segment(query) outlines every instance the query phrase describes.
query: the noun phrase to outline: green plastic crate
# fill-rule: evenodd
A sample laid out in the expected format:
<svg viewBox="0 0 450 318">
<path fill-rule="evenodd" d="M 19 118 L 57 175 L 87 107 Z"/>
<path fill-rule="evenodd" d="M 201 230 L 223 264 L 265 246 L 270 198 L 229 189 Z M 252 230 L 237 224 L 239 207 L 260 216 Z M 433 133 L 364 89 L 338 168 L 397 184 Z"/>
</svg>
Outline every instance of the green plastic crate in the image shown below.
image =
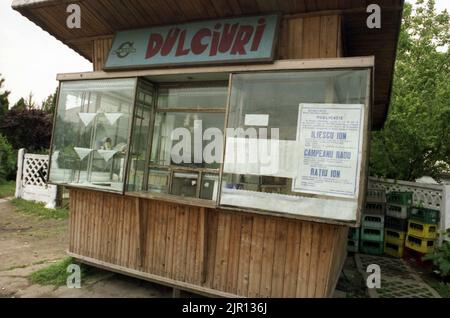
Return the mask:
<svg viewBox="0 0 450 318">
<path fill-rule="evenodd" d="M 359 248 L 359 241 L 357 240 L 353 240 L 349 239 L 348 242 L 347 247 L 347 251 L 350 252 L 357 253 Z"/>
<path fill-rule="evenodd" d="M 403 219 L 407 219 L 408 215 L 409 206 L 405 205 L 392 204 L 388 204 L 386 208 L 386 215 L 391 217 Z"/>
<path fill-rule="evenodd" d="M 375 228 L 379 228 L 383 229 L 384 227 L 384 216 L 382 215 L 362 214 L 362 226 L 364 227 Z"/>
<path fill-rule="evenodd" d="M 382 228 L 362 227 L 361 230 L 361 240 L 370 241 L 383 242 L 384 238 L 384 229 Z"/>
<path fill-rule="evenodd" d="M 392 229 L 405 232 L 407 231 L 407 225 L 408 227 L 407 221 L 406 219 L 402 219 L 394 217 L 388 216 L 386 216 L 385 219 L 385 228 Z"/>
<path fill-rule="evenodd" d="M 366 214 L 379 215 L 385 215 L 386 205 L 385 203 L 378 203 L 370 202 L 366 202 L 364 209 L 364 213 Z"/>
<path fill-rule="evenodd" d="M 428 224 L 437 224 L 439 223 L 440 215 L 440 211 L 431 209 L 415 207 L 414 207 L 409 210 L 409 219 L 415 220 Z"/>
<path fill-rule="evenodd" d="M 363 253 L 370 254 L 374 254 L 378 255 L 383 254 L 384 250 L 384 245 L 382 241 L 378 242 L 372 241 L 366 241 L 362 240 L 360 243 L 360 251 Z"/>
<path fill-rule="evenodd" d="M 348 239 L 351 240 L 359 240 L 360 236 L 360 228 L 350 228 L 348 232 Z"/>
<path fill-rule="evenodd" d="M 391 192 L 386 195 L 387 202 L 390 203 L 400 205 L 404 205 L 411 206 L 413 201 L 413 193 L 411 192 Z"/>
<path fill-rule="evenodd" d="M 386 193 L 384 189 L 367 189 L 367 191 L 366 202 L 377 203 L 386 203 Z"/>
</svg>

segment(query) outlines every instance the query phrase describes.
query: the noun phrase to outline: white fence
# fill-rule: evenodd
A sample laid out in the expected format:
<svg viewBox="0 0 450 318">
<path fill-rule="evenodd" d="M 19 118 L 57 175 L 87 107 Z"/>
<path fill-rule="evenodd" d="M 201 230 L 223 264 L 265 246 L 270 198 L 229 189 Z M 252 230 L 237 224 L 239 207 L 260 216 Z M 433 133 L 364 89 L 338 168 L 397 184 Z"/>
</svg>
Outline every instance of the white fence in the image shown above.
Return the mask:
<svg viewBox="0 0 450 318">
<path fill-rule="evenodd" d="M 426 208 L 435 209 L 440 211 L 440 227 L 441 231 L 444 231 L 450 227 L 450 185 L 430 184 L 384 179 L 372 178 L 372 176 L 369 180 L 368 188 L 383 189 L 387 192 L 396 191 L 408 191 L 413 193 L 413 204 L 422 206 Z"/>
<path fill-rule="evenodd" d="M 47 208 L 55 209 L 57 193 L 57 186 L 46 184 L 46 178 L 48 173 L 49 161 L 49 155 L 26 154 L 24 149 L 20 149 L 18 153 L 18 164 L 15 197 L 24 199 L 24 200 L 41 202 L 45 203 Z"/>
</svg>

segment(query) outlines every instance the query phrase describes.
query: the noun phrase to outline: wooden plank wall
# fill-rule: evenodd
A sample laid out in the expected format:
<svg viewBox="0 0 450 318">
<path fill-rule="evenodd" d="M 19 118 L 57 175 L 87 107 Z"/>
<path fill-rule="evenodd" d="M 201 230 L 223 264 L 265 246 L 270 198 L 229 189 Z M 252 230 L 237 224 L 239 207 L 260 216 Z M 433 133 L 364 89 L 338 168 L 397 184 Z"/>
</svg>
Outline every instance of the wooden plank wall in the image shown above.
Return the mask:
<svg viewBox="0 0 450 318">
<path fill-rule="evenodd" d="M 70 189 L 70 241 L 69 252 L 105 263 L 159 276 L 192 285 L 192 290 L 197 287 L 244 297 L 329 297 L 336 282 L 345 253 L 347 227 L 229 211 L 192 207 L 152 200 L 142 199 L 88 190 Z"/>
<path fill-rule="evenodd" d="M 342 56 L 341 33 L 341 18 L 338 14 L 328 16 L 296 17 L 286 17 L 281 20 L 280 27 L 278 50 L 278 59 L 300 59 L 323 58 L 329 58 Z M 93 65 L 95 71 L 102 70 L 112 44 L 112 36 L 110 37 L 104 37 L 93 40 L 93 44 L 94 60 Z"/>
<path fill-rule="evenodd" d="M 93 45 L 93 57 L 94 55 L 93 62 L 93 67 L 94 71 L 98 71 L 103 70 L 108 55 L 112 45 L 113 39 L 112 35 L 111 37 L 105 37 L 96 39 L 92 41 Z"/>
<path fill-rule="evenodd" d="M 324 58 L 330 58 L 342 56 L 341 41 L 341 17 L 338 15 L 332 15 L 330 16 L 317 16 L 298 18 L 286 18 L 282 19 L 280 27 L 278 59 L 301 59 Z"/>
</svg>

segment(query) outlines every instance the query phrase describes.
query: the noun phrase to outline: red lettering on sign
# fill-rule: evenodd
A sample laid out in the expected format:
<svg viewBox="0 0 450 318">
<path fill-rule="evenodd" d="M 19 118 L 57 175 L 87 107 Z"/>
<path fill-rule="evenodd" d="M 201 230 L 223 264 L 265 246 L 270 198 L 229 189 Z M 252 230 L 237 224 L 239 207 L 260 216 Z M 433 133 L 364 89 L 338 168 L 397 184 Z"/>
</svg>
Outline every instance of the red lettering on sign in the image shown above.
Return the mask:
<svg viewBox="0 0 450 318">
<path fill-rule="evenodd" d="M 253 32 L 253 27 L 249 25 L 244 25 L 240 27 L 233 46 L 231 50 L 230 54 L 234 55 L 237 54 L 244 55 L 246 54 L 245 47 L 245 46 L 249 41 Z"/>
<path fill-rule="evenodd" d="M 224 53 L 225 53 L 230 50 L 238 28 L 238 24 L 233 24 L 230 29 L 230 24 L 225 24 L 222 35 L 219 48 L 219 52 Z"/>
<path fill-rule="evenodd" d="M 193 37 L 191 43 L 191 48 L 193 53 L 197 55 L 201 54 L 207 49 L 208 45 L 202 43 L 202 39 L 206 37 L 210 37 L 211 35 L 211 30 L 207 29 L 208 28 L 203 28 L 198 31 Z"/>
<path fill-rule="evenodd" d="M 226 55 L 244 55 L 260 50 L 261 46 L 267 27 L 267 19 L 262 17 L 254 25 L 248 24 L 242 25 L 238 22 L 234 23 L 228 23 L 218 22 L 211 28 L 205 27 L 195 30 L 187 28 L 172 27 L 166 31 L 159 33 L 154 33 L 150 34 L 145 57 L 149 59 L 155 56 L 159 56 L 164 57 L 169 56 L 178 57 L 190 55 L 201 55 L 208 51 L 209 56 Z"/>
<path fill-rule="evenodd" d="M 154 56 L 158 53 L 161 48 L 163 41 L 163 39 L 161 35 L 159 34 L 153 33 L 149 36 L 149 40 L 146 55 L 146 59 L 148 59 Z"/>
<path fill-rule="evenodd" d="M 170 29 L 163 45 L 161 51 L 161 56 L 166 56 L 172 51 L 179 34 L 180 30 L 181 29 L 175 28 L 171 28 L 173 29 Z"/>
<path fill-rule="evenodd" d="M 265 22 L 266 22 L 264 18 L 262 18 L 258 20 L 258 24 L 259 24 L 256 30 L 254 38 L 252 43 L 251 50 L 252 51 L 257 51 L 259 47 L 260 43 L 266 27 Z"/>
<path fill-rule="evenodd" d="M 219 47 L 220 32 L 214 31 L 213 32 L 213 36 L 209 56 L 213 56 L 217 55 L 218 45 Z M 215 25 L 214 29 L 217 30 L 221 28 L 221 24 L 220 23 Z"/>
<path fill-rule="evenodd" d="M 186 34 L 186 30 L 183 30 L 180 35 L 176 52 L 176 56 L 181 56 L 189 54 L 190 50 L 189 48 L 184 48 Z"/>
</svg>

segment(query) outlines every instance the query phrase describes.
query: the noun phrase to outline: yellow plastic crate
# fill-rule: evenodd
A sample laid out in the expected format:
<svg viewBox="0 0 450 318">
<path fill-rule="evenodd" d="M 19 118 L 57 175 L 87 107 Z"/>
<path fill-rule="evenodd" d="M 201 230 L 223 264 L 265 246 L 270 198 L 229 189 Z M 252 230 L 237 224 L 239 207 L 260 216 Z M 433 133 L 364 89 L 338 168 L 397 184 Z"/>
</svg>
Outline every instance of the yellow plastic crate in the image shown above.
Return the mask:
<svg viewBox="0 0 450 318">
<path fill-rule="evenodd" d="M 385 241 L 384 246 L 384 253 L 391 256 L 400 258 L 403 256 L 404 250 L 404 242 L 403 242 L 400 244 L 393 243 Z"/>
<path fill-rule="evenodd" d="M 429 239 L 418 237 L 408 234 L 407 235 L 405 243 L 405 246 L 411 249 L 421 253 L 428 253 L 433 252 L 433 251 L 435 247 L 435 240 L 433 239 Z"/>
<path fill-rule="evenodd" d="M 417 237 L 429 239 L 433 239 L 437 238 L 437 225 L 433 224 L 427 224 L 419 221 L 413 220 L 409 220 L 408 223 L 408 234 L 410 234 Z"/>
<path fill-rule="evenodd" d="M 399 231 L 395 229 L 393 229 L 385 228 L 385 241 L 391 243 L 399 245 L 404 245 L 405 240 L 406 236 L 406 232 L 404 231 Z"/>
</svg>

